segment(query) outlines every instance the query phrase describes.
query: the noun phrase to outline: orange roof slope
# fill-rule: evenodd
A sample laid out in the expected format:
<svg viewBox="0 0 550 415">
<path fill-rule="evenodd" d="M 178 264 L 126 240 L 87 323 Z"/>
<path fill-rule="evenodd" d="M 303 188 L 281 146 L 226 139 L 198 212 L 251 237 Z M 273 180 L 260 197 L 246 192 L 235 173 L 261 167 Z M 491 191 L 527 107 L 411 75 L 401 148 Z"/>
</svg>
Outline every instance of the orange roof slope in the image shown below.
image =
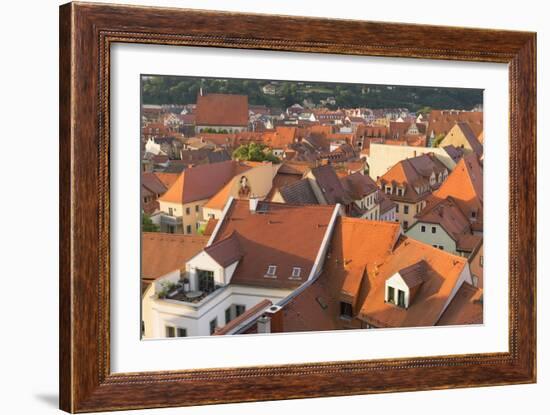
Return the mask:
<svg viewBox="0 0 550 415">
<path fill-rule="evenodd" d="M 483 291 L 480 289 L 475 287 L 468 283 L 464 282 L 447 308 L 436 325 L 454 325 L 477 324 L 483 324 Z"/>
<path fill-rule="evenodd" d="M 438 190 L 433 193 L 436 198 L 443 199 L 451 196 L 457 204 L 467 218 L 472 217 L 472 212 L 476 213 L 477 222 L 482 223 L 483 201 L 483 173 L 482 168 L 475 154 L 471 154 L 462 158 L 451 173 Z"/>
<path fill-rule="evenodd" d="M 279 149 L 284 148 L 295 141 L 297 129 L 296 127 L 279 126 L 273 131 L 267 131 L 263 133 L 262 138 L 263 143 L 269 147 Z"/>
<path fill-rule="evenodd" d="M 455 287 L 464 268 L 467 264 L 467 259 L 453 255 L 410 238 L 402 237 L 393 252 L 380 264 L 371 268 L 368 275 L 370 288 L 359 314 L 360 318 L 377 327 L 411 327 L 432 326 L 437 323 L 452 292 Z M 425 262 L 426 269 L 423 282 L 418 289 L 408 309 L 401 308 L 385 302 L 385 283 L 388 278 L 403 269 L 422 260 Z"/>
<path fill-rule="evenodd" d="M 206 95 L 199 95 L 197 99 L 196 118 L 196 125 L 225 126 L 248 126 L 248 97 L 245 95 L 219 94 L 208 94 Z"/>
<path fill-rule="evenodd" d="M 403 196 L 397 197 L 394 193 L 393 198 L 402 198 L 406 200 L 415 201 L 421 199 L 426 196 L 426 192 L 418 194 L 415 187 L 419 187 L 428 186 L 432 188 L 430 184 L 430 177 L 433 171 L 437 175 L 447 170 L 445 166 L 431 153 L 429 153 L 400 161 L 388 170 L 378 181 L 383 186 L 387 184 L 402 186 L 405 191 Z"/>
<path fill-rule="evenodd" d="M 159 200 L 165 202 L 180 203 L 184 204 L 200 200 L 209 199 L 227 184 L 235 175 L 240 173 L 249 169 L 249 167 L 238 162 L 231 160 L 217 163 L 201 165 L 184 170 L 175 182 Z"/>
<path fill-rule="evenodd" d="M 207 202 L 204 206 L 204 208 L 218 210 L 222 210 L 227 202 L 227 201 L 231 195 L 231 191 L 233 184 L 233 180 L 231 180 Z"/>
<path fill-rule="evenodd" d="M 233 200 L 213 242 L 216 243 L 231 236 L 237 240 L 243 256 L 232 277 L 231 283 L 272 287 L 277 288 L 296 288 L 308 279 L 334 210 L 332 206 L 299 206 L 269 202 L 259 202 L 257 210 L 251 213 L 248 200 Z M 276 278 L 265 278 L 269 265 L 276 265 Z M 293 267 L 301 267 L 300 278 L 291 279 Z"/>
<path fill-rule="evenodd" d="M 315 282 L 304 290 L 283 307 L 284 318 L 283 325 L 285 331 L 331 330 L 355 327 L 353 321 L 345 321 L 340 318 L 340 300 L 351 301 L 360 308 L 368 286 L 365 273 L 372 264 L 379 263 L 388 255 L 390 255 L 401 231 L 399 224 L 395 223 L 374 221 L 344 217 L 338 217 L 331 240 L 329 255 L 325 262 L 324 271 Z"/>
<path fill-rule="evenodd" d="M 435 110 L 431 110 L 429 117 L 429 122 L 427 130 L 427 134 L 430 135 L 447 134 L 455 124 L 457 122 L 464 122 L 468 123 L 476 136 L 478 136 L 483 130 L 483 112 L 469 111 L 436 110 Z"/>
<path fill-rule="evenodd" d="M 177 179 L 179 175 L 180 174 L 174 173 L 154 172 L 155 176 L 164 184 L 166 188 L 170 188 Z"/>
<path fill-rule="evenodd" d="M 186 261 L 201 251 L 205 246 L 208 241 L 208 237 L 194 235 L 172 234 L 167 234 L 155 232 L 150 233 L 142 232 L 141 277 L 149 280 L 158 278 L 170 272 L 185 266 Z"/>
</svg>

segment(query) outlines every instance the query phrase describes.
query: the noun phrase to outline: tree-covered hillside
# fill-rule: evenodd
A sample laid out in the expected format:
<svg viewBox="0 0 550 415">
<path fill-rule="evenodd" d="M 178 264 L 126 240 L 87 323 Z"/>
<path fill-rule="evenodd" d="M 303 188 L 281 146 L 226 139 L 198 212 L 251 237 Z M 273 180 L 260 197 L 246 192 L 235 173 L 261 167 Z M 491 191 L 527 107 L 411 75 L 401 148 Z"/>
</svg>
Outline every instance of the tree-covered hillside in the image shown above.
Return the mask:
<svg viewBox="0 0 550 415">
<path fill-rule="evenodd" d="M 144 104 L 185 104 L 194 103 L 201 87 L 205 93 L 224 93 L 248 95 L 250 105 L 264 105 L 274 108 L 285 108 L 295 103 L 303 104 L 304 98 L 317 105 L 323 100 L 332 97 L 336 100 L 336 105 L 326 104 L 332 108 L 348 108 L 359 107 L 378 108 L 405 107 L 412 111 L 416 111 L 424 107 L 443 109 L 462 109 L 469 110 L 483 102 L 483 90 L 476 89 L 373 85 L 324 83 L 235 79 L 183 77 L 175 76 L 142 76 L 142 99 Z M 274 95 L 266 95 L 261 88 L 268 84 L 273 84 L 275 91 Z"/>
</svg>

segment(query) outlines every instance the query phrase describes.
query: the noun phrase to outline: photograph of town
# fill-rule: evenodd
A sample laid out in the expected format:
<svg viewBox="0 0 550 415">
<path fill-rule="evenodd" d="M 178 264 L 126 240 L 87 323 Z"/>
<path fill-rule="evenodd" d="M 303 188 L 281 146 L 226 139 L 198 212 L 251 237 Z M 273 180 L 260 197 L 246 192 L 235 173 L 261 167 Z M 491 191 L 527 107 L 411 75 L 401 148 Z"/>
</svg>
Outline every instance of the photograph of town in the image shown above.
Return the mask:
<svg viewBox="0 0 550 415">
<path fill-rule="evenodd" d="M 141 99 L 141 333 L 143 339 L 323 331 L 483 324 L 483 90 L 478 89 L 264 80 L 141 75 Z"/>
</svg>

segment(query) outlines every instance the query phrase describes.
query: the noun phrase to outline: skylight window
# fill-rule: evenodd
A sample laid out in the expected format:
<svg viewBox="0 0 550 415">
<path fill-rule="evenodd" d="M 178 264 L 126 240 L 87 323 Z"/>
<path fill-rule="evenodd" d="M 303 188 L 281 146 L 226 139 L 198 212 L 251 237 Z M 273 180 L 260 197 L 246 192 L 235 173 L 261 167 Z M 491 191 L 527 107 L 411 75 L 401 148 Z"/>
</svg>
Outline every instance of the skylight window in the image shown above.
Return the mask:
<svg viewBox="0 0 550 415">
<path fill-rule="evenodd" d="M 271 277 L 275 277 L 276 275 L 277 266 L 273 265 L 269 265 L 267 271 L 266 276 Z"/>
</svg>

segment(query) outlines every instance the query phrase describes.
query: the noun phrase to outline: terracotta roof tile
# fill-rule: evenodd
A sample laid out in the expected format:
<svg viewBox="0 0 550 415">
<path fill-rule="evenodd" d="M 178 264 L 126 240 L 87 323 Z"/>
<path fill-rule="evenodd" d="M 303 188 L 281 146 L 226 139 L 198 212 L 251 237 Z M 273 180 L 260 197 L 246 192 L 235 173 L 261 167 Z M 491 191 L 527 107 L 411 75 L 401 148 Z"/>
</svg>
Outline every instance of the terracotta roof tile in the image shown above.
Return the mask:
<svg viewBox="0 0 550 415">
<path fill-rule="evenodd" d="M 453 255 L 410 238 L 402 237 L 391 255 L 387 256 L 383 262 L 369 269 L 369 282 L 370 288 L 360 311 L 360 318 L 377 327 L 411 327 L 432 326 L 437 323 L 451 294 L 457 283 L 460 275 L 467 263 L 467 259 Z M 423 260 L 426 264 L 424 279 L 408 309 L 401 308 L 385 302 L 385 281 L 401 269 Z"/>
<path fill-rule="evenodd" d="M 159 178 L 155 173 L 149 172 L 143 172 L 141 175 L 141 185 L 144 191 L 146 190 L 155 195 L 161 195 L 165 193 L 167 189 L 167 187 Z"/>
<path fill-rule="evenodd" d="M 437 325 L 454 325 L 477 324 L 483 324 L 483 290 L 477 288 L 466 282 L 464 282 L 437 323 Z"/>
<path fill-rule="evenodd" d="M 177 179 L 179 175 L 175 173 L 154 172 L 155 176 L 163 183 L 166 188 L 167 189 L 172 186 L 172 185 Z"/>
<path fill-rule="evenodd" d="M 233 235 L 238 240 L 243 256 L 233 275 L 231 283 L 279 288 L 295 288 L 307 280 L 312 268 L 334 210 L 334 206 L 300 206 L 260 201 L 255 212 L 250 211 L 249 200 L 233 200 L 215 238 L 214 243 Z M 275 278 L 265 277 L 269 265 L 275 265 L 277 269 Z M 291 278 L 293 267 L 301 268 L 300 278 Z"/>
<path fill-rule="evenodd" d="M 195 201 L 209 199 L 224 187 L 235 175 L 251 168 L 236 161 L 226 161 L 217 163 L 202 165 L 184 170 L 175 182 L 159 200 L 174 203 L 189 203 Z"/>
<path fill-rule="evenodd" d="M 340 179 L 345 190 L 350 198 L 354 200 L 359 200 L 377 191 L 378 191 L 378 187 L 374 181 L 368 176 L 360 173 L 354 173 Z"/>
<path fill-rule="evenodd" d="M 461 159 L 454 169 L 439 189 L 434 192 L 434 196 L 440 199 L 444 199 L 451 196 L 467 218 L 472 217 L 472 212 L 475 212 L 476 222 L 483 223 L 483 173 L 482 168 L 475 154 L 470 154 Z"/>
<path fill-rule="evenodd" d="M 195 235 L 169 234 L 154 232 L 150 233 L 142 232 L 141 259 L 141 275 L 142 279 L 151 280 L 158 278 L 172 271 L 179 269 L 184 268 L 187 261 L 203 249 L 208 241 L 207 237 Z"/>
<path fill-rule="evenodd" d="M 352 199 L 349 197 L 331 165 L 324 165 L 312 169 L 311 171 L 328 204 L 331 205 L 338 203 L 346 205 L 351 203 Z"/>
<path fill-rule="evenodd" d="M 204 249 L 204 251 L 214 259 L 217 263 L 223 267 L 226 267 L 241 259 L 243 255 L 236 232 L 233 232 L 232 234 L 224 239 L 218 240 Z"/>
<path fill-rule="evenodd" d="M 312 189 L 308 179 L 306 178 L 284 186 L 278 190 L 286 203 L 301 205 L 306 204 L 319 204 Z"/>
<path fill-rule="evenodd" d="M 244 95 L 218 94 L 208 94 L 206 95 L 199 95 L 197 99 L 196 118 L 196 125 L 205 126 L 248 126 L 248 97 Z"/>
</svg>

